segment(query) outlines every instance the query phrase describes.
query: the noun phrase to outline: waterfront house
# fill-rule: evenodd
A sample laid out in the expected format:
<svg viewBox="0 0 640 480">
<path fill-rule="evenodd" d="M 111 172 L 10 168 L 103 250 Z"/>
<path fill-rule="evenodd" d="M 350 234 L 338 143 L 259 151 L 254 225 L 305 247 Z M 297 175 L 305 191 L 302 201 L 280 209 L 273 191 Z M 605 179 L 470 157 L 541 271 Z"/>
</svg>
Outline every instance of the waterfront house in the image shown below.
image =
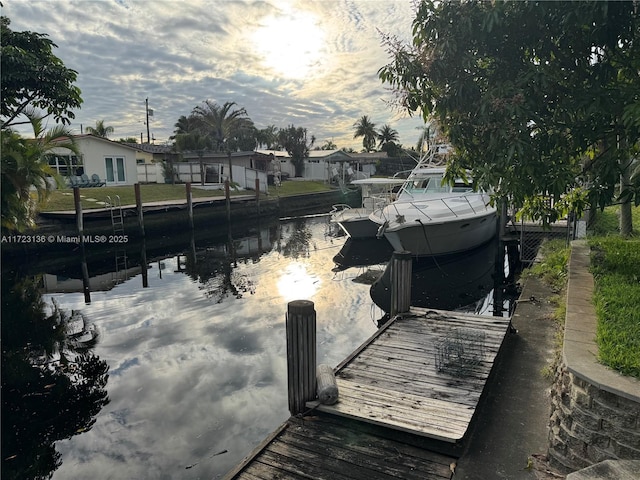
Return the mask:
<svg viewBox="0 0 640 480">
<path fill-rule="evenodd" d="M 96 173 L 106 185 L 132 185 L 137 182 L 136 157 L 136 150 L 129 146 L 100 137 L 89 134 L 73 136 L 79 151 L 79 156 L 64 148 L 54 148 L 52 152 L 48 157 L 49 165 L 61 176 L 67 178 L 73 175 L 79 175 L 86 174 L 90 177 Z"/>
</svg>

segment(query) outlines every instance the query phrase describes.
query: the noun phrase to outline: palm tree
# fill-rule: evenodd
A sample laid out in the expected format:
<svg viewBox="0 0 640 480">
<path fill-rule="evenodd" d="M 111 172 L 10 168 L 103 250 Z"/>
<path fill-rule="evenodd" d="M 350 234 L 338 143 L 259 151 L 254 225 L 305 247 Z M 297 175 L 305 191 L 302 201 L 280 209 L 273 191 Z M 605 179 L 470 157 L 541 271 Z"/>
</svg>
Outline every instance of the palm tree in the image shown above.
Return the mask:
<svg viewBox="0 0 640 480">
<path fill-rule="evenodd" d="M 229 140 L 233 139 L 254 128 L 253 123 L 248 116 L 245 108 L 231 109 L 237 104 L 234 102 L 226 102 L 221 106 L 216 103 L 206 100 L 203 105 L 195 107 L 192 114 L 197 117 L 201 125 L 203 132 L 211 138 L 214 150 L 219 151 L 231 151 Z"/>
<path fill-rule="evenodd" d="M 105 125 L 103 120 L 97 120 L 95 127 L 86 127 L 87 133 L 100 137 L 104 138 L 108 138 L 110 134 L 114 133 L 114 127 Z"/>
<path fill-rule="evenodd" d="M 79 151 L 70 130 L 63 125 L 59 125 L 45 132 L 42 121 L 43 117 L 31 110 L 24 113 L 32 127 L 34 135 L 34 139 L 26 139 L 16 132 L 10 129 L 4 129 L 0 131 L 2 152 L 1 157 L 1 224 L 3 231 L 22 231 L 35 225 L 34 219 L 37 206 L 45 201 L 53 188 L 52 179 L 57 183 L 61 183 L 61 179 L 55 170 L 49 166 L 47 156 L 55 148 L 65 148 L 79 156 Z M 37 194 L 37 202 L 31 198 L 31 188 L 34 187 Z"/>
<path fill-rule="evenodd" d="M 255 127 L 252 121 L 248 116 L 245 107 L 232 110 L 236 103 L 234 102 L 226 102 L 221 106 L 214 102 L 207 100 L 202 105 L 195 107 L 192 114 L 198 118 L 203 132 L 206 135 L 210 138 L 214 150 L 219 152 L 224 151 L 228 152 L 229 172 L 229 180 L 233 181 L 232 173 L 231 152 L 237 150 L 240 145 L 244 145 L 248 136 L 255 135 Z"/>
<path fill-rule="evenodd" d="M 378 135 L 375 129 L 375 124 L 371 122 L 368 116 L 363 115 L 358 122 L 354 124 L 355 131 L 354 138 L 363 137 L 363 146 L 366 151 L 370 151 L 374 149 Z"/>
<path fill-rule="evenodd" d="M 386 124 L 379 130 L 378 137 L 379 143 L 379 147 L 382 148 L 385 144 L 390 143 L 397 143 L 399 136 L 398 132 L 387 124 Z"/>
<path fill-rule="evenodd" d="M 257 144 L 269 150 L 275 149 L 279 146 L 278 139 L 278 128 L 274 125 L 270 125 L 265 128 L 257 131 Z"/>
<path fill-rule="evenodd" d="M 175 128 L 174 133 L 169 139 L 173 140 L 179 135 L 193 133 L 198 130 L 199 124 L 199 119 L 194 115 L 192 114 L 187 117 L 183 115 L 179 117 L 178 121 L 174 125 Z"/>
</svg>

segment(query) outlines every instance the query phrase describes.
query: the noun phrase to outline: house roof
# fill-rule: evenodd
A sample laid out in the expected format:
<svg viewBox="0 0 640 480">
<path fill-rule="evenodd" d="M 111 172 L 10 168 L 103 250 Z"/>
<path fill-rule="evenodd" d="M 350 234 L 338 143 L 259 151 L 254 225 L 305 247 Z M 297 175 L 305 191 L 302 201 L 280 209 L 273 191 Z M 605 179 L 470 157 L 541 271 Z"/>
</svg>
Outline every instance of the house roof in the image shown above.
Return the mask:
<svg viewBox="0 0 640 480">
<path fill-rule="evenodd" d="M 350 158 L 352 154 L 347 153 L 342 150 L 337 149 L 335 150 L 310 150 L 307 158 L 320 159 L 334 157 L 338 159 L 342 159 L 346 160 Z M 256 150 L 256 152 L 266 155 L 271 155 L 272 153 L 275 157 L 284 158 L 291 158 L 287 151 L 277 150 Z"/>
<path fill-rule="evenodd" d="M 349 154 L 353 159 L 358 160 L 376 160 L 382 158 L 387 158 L 388 156 L 386 152 L 382 151 L 380 152 L 369 152 L 351 153 Z"/>
<path fill-rule="evenodd" d="M 238 152 L 231 152 L 231 158 L 244 157 L 257 157 L 267 155 L 259 151 L 242 151 Z M 208 158 L 214 158 L 227 159 L 230 154 L 224 152 L 203 151 L 201 156 Z M 184 158 L 196 158 L 201 155 L 199 152 L 193 151 L 186 151 L 181 153 Z"/>
<path fill-rule="evenodd" d="M 172 146 L 166 145 L 142 144 L 135 143 L 123 142 L 123 144 L 136 149 L 143 152 L 155 154 L 156 153 L 172 153 Z"/>
<path fill-rule="evenodd" d="M 113 141 L 106 138 L 90 134 L 81 134 L 79 135 L 73 135 L 73 139 L 76 141 L 89 140 L 94 140 L 107 143 L 114 145 L 118 145 L 124 148 L 133 149 L 132 147 L 126 144 L 118 142 Z M 59 139 L 60 141 L 67 140 L 67 137 Z"/>
</svg>

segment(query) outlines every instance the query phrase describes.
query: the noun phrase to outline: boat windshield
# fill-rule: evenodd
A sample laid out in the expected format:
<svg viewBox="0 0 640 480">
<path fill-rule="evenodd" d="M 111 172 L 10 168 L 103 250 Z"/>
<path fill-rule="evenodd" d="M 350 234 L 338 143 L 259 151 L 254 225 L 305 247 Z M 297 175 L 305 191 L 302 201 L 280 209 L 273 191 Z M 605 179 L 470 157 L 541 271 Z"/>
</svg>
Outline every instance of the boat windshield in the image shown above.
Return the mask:
<svg viewBox="0 0 640 480">
<path fill-rule="evenodd" d="M 414 179 L 406 184 L 405 189 L 409 194 L 424 193 L 445 193 L 450 191 L 450 186 L 442 183 L 443 177 L 442 175 L 430 175 L 428 176 Z"/>
</svg>

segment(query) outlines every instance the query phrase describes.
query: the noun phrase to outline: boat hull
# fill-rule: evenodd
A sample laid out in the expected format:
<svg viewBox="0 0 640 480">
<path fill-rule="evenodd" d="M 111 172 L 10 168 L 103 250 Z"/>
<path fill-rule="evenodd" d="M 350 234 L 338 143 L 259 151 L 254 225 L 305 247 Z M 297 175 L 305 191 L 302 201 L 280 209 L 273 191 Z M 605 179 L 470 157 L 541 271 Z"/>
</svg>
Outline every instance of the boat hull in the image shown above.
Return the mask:
<svg viewBox="0 0 640 480">
<path fill-rule="evenodd" d="M 379 228 L 379 225 L 372 221 L 369 217 L 371 211 L 363 208 L 353 208 L 341 210 L 332 215 L 332 221 L 338 224 L 343 231 L 350 237 L 356 239 L 375 238 Z"/>
<path fill-rule="evenodd" d="M 357 219 L 346 220 L 338 223 L 344 232 L 350 237 L 354 239 L 368 239 L 375 238 L 379 228 L 379 225 L 375 223 L 368 218 L 361 218 Z"/>
<path fill-rule="evenodd" d="M 489 241 L 496 235 L 497 217 L 495 209 L 489 209 L 484 214 L 457 218 L 441 222 L 415 220 L 398 225 L 391 229 L 386 229 L 383 234 L 396 251 L 409 251 L 415 256 L 429 256 L 463 252 L 479 246 Z"/>
</svg>

